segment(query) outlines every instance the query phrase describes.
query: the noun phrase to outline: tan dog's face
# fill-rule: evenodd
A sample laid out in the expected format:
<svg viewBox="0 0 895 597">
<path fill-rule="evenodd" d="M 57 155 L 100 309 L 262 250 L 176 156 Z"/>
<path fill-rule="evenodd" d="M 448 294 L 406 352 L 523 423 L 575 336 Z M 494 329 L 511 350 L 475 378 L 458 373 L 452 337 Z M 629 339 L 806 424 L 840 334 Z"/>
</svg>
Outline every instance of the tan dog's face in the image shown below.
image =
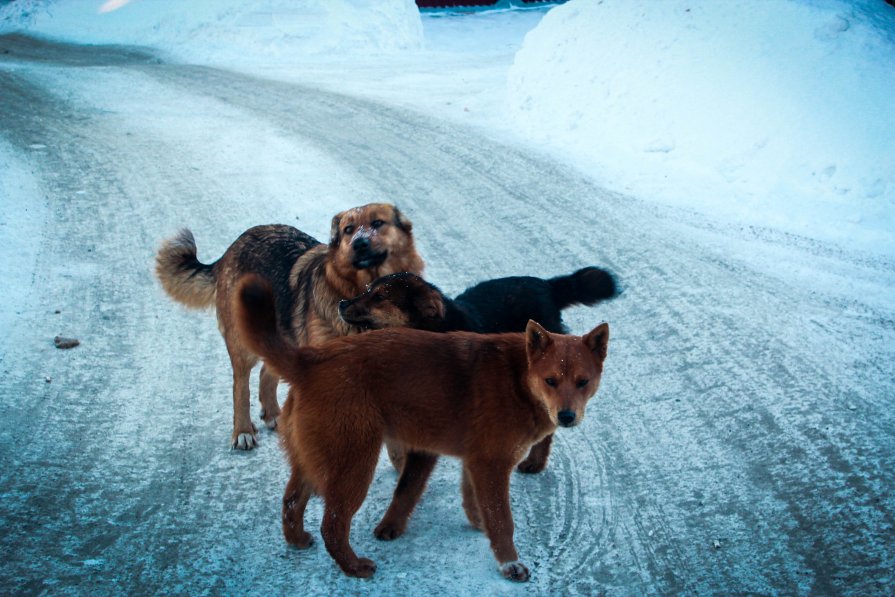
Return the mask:
<svg viewBox="0 0 895 597">
<path fill-rule="evenodd" d="M 528 385 L 533 394 L 542 400 L 552 421 L 556 424 L 565 427 L 575 426 L 583 420 L 586 404 L 598 389 L 608 346 L 609 332 L 608 324 L 602 323 L 583 337 L 570 336 L 550 333 L 534 321 L 529 321 L 526 331 L 526 348 L 528 359 Z"/>
<path fill-rule="evenodd" d="M 379 278 L 372 283 L 365 292 L 351 299 L 341 301 L 339 307 L 340 316 L 349 324 L 368 329 L 381 329 L 391 327 L 419 327 L 421 323 L 429 319 L 444 319 L 444 300 L 440 292 L 420 277 L 407 272 L 401 272 Z"/>
<path fill-rule="evenodd" d="M 391 204 L 373 203 L 347 210 L 334 216 L 331 228 L 330 247 L 335 253 L 334 258 L 342 268 L 350 267 L 359 270 L 377 268 L 385 264 L 391 255 L 400 255 L 412 248 L 411 223 L 400 211 Z"/>
</svg>

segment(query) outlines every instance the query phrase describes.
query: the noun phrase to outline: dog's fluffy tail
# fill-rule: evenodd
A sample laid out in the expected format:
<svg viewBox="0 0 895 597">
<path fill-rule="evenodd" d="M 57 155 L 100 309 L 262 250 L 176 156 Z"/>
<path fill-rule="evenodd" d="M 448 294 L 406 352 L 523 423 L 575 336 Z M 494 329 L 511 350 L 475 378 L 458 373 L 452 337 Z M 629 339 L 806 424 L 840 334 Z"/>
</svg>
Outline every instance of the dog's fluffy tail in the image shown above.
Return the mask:
<svg viewBox="0 0 895 597">
<path fill-rule="evenodd" d="M 184 228 L 175 236 L 163 242 L 156 257 L 156 274 L 166 292 L 175 300 L 189 307 L 202 308 L 213 306 L 215 302 L 215 282 L 213 266 L 200 263 L 197 258 L 197 249 L 192 232 Z"/>
<path fill-rule="evenodd" d="M 560 310 L 575 304 L 592 305 L 600 301 L 615 297 L 618 293 L 618 287 L 614 277 L 610 272 L 596 267 L 587 267 L 577 271 L 570 275 L 556 277 L 548 280 L 555 303 Z"/>
<path fill-rule="evenodd" d="M 271 284 L 262 276 L 255 274 L 247 274 L 240 279 L 234 296 L 232 309 L 235 316 L 238 333 L 249 350 L 261 357 L 265 363 L 288 380 L 299 376 L 299 349 L 287 340 L 278 330 L 276 316 L 276 304 Z"/>
</svg>

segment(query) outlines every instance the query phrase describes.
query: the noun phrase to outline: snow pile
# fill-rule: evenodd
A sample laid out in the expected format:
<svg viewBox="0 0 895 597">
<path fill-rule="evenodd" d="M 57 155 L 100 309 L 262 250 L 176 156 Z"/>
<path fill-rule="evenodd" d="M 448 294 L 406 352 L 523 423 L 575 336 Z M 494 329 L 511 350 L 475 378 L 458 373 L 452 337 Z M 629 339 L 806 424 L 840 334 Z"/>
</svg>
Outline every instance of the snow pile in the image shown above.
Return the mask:
<svg viewBox="0 0 895 597">
<path fill-rule="evenodd" d="M 263 2 L 246 2 L 242 0 L 185 1 L 181 0 L 65 0 L 54 2 L 20 0 L 0 9 L 0 30 L 26 29 L 28 33 L 83 43 L 110 43 L 144 45 L 162 49 L 182 60 L 220 64 L 225 63 L 245 64 L 266 63 L 288 64 L 308 55 L 377 53 L 420 48 L 422 44 L 422 28 L 419 12 L 413 0 L 267 0 Z"/>
<path fill-rule="evenodd" d="M 895 9 L 880 0 L 767 0 L 763 2 L 695 0 L 573 0 L 554 8 L 529 11 L 495 11 L 463 16 L 420 16 L 413 0 L 76 0 L 16 0 L 0 8 L 0 32 L 15 30 L 79 42 L 147 45 L 169 52 L 176 60 L 230 66 L 290 80 L 320 84 L 342 92 L 375 97 L 494 130 L 522 132 L 522 141 L 550 148 L 564 161 L 571 161 L 616 190 L 745 223 L 771 227 L 895 256 L 895 112 L 891 108 L 895 87 Z M 506 95 L 509 114 L 499 108 Z M 520 47 L 522 32 L 533 27 Z"/>
<path fill-rule="evenodd" d="M 880 0 L 767 0 L 761 3 L 702 0 L 602 0 L 573 0 L 550 11 L 526 37 L 507 78 L 510 115 L 524 133 L 593 170 L 611 185 L 635 195 L 759 224 L 891 253 L 895 247 L 895 113 L 895 10 Z"/>
</svg>

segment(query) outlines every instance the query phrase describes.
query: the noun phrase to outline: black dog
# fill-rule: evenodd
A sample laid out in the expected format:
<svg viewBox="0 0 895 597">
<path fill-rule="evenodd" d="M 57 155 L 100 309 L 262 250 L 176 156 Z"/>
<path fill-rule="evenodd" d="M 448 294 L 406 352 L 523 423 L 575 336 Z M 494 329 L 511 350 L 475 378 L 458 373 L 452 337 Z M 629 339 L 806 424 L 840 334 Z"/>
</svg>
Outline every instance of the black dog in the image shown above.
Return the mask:
<svg viewBox="0 0 895 597">
<path fill-rule="evenodd" d="M 524 332 L 529 319 L 534 319 L 550 332 L 567 333 L 561 317 L 561 310 L 576 304 L 589 305 L 617 296 L 618 290 L 614 277 L 607 271 L 594 267 L 587 267 L 567 276 L 560 276 L 548 280 L 526 276 L 500 278 L 482 282 L 469 288 L 452 301 L 435 286 L 416 275 L 405 272 L 388 275 L 375 280 L 364 293 L 352 299 L 341 301 L 339 305 L 340 316 L 349 324 L 372 329 L 391 327 L 409 327 L 439 332 L 456 331 L 470 331 L 480 333 Z"/>
<path fill-rule="evenodd" d="M 390 327 L 407 327 L 437 332 L 466 331 L 485 333 L 524 332 L 529 320 L 535 320 L 552 333 L 567 333 L 560 314 L 563 309 L 576 304 L 589 305 L 617 296 L 618 288 L 613 275 L 597 267 L 586 267 L 570 275 L 548 279 L 526 276 L 501 278 L 485 281 L 471 287 L 451 301 L 438 288 L 414 274 L 405 272 L 388 275 L 375 280 L 364 293 L 352 299 L 342 300 L 339 305 L 340 316 L 351 325 L 369 329 L 380 329 Z M 528 457 L 517 467 L 520 472 L 533 473 L 542 471 L 546 465 L 552 440 L 552 434 L 531 448 Z M 389 455 L 398 470 L 402 468 L 404 454 L 400 447 L 389 445 Z"/>
</svg>

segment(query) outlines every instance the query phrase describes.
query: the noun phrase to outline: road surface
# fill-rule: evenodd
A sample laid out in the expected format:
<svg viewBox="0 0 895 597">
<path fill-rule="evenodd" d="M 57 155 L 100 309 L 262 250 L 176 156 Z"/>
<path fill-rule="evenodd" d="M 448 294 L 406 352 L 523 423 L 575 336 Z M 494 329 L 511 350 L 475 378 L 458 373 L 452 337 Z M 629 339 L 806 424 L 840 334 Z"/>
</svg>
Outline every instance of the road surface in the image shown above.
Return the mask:
<svg viewBox="0 0 895 597">
<path fill-rule="evenodd" d="M 8 35 L 0 42 L 0 196 L 6 328 L 0 341 L 0 585 L 13 592 L 103 594 L 195 593 L 572 594 L 716 593 L 887 594 L 893 590 L 895 563 L 895 315 L 888 295 L 895 284 L 893 261 L 790 235 L 729 224 L 606 191 L 578 172 L 529 148 L 373 100 L 206 67 L 166 63 L 142 49 L 54 44 Z M 519 274 L 554 276 L 592 263 L 616 271 L 625 292 L 611 303 L 566 311 L 566 323 L 578 334 L 607 319 L 613 331 L 603 384 L 581 427 L 558 431 L 548 470 L 537 476 L 514 475 L 512 490 L 517 546 L 533 577 L 526 587 L 501 580 L 485 539 L 467 526 L 461 509 L 457 463 L 442 460 L 404 538 L 387 544 L 371 536 L 396 481 L 384 458 L 352 534 L 357 551 L 378 561 L 378 572 L 369 582 L 343 577 L 318 541 L 308 552 L 286 547 L 279 526 L 280 499 L 289 473 L 273 432 L 261 431 L 261 447 L 247 454 L 230 450 L 230 369 L 212 313 L 188 312 L 165 297 L 151 271 L 159 241 L 186 225 L 195 231 L 201 260 L 214 261 L 242 230 L 256 224 L 284 221 L 324 239 L 333 213 L 375 199 L 395 202 L 411 217 L 429 279 L 451 295 L 482 279 Z M 55 334 L 78 337 L 82 346 L 66 351 L 52 346 Z M 313 500 L 307 525 L 318 536 L 321 502 Z"/>
</svg>

